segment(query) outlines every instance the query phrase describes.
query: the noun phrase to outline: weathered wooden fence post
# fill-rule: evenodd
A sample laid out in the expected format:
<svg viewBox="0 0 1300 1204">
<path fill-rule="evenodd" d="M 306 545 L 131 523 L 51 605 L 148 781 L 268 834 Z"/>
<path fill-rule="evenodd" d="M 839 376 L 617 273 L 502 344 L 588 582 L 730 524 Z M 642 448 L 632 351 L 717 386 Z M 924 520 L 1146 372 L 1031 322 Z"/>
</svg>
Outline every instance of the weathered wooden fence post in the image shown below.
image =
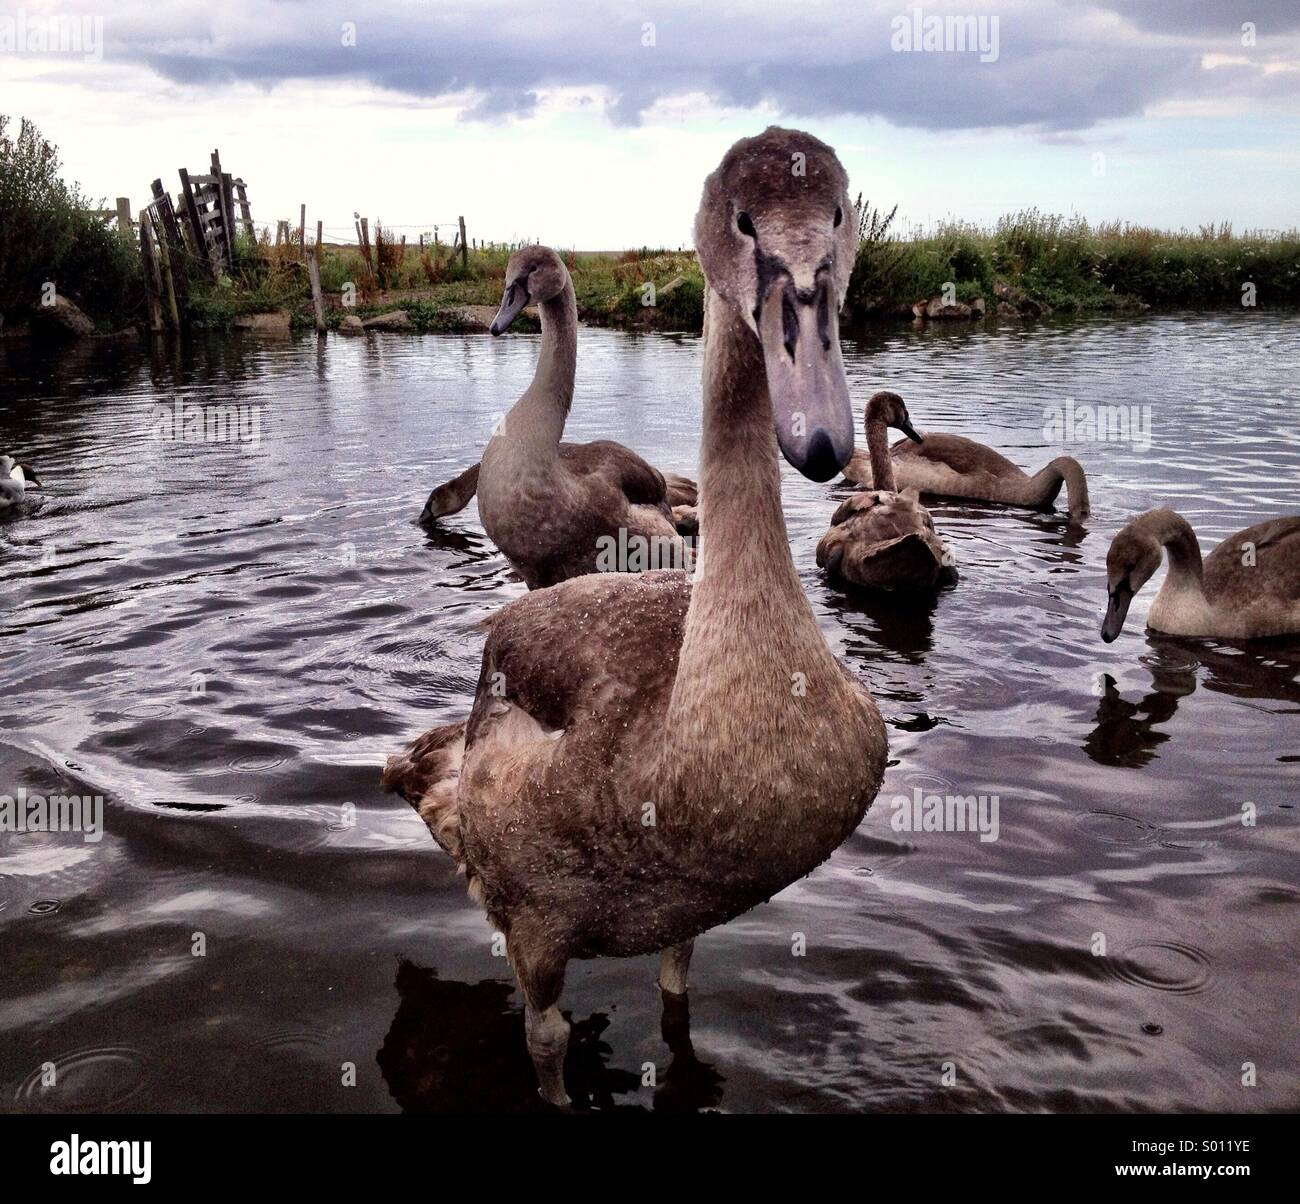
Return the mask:
<svg viewBox="0 0 1300 1204">
<path fill-rule="evenodd" d="M 305 233 L 306 225 L 306 207 L 304 202 L 300 209 L 299 241 L 300 249 L 300 253 L 305 259 L 306 245 Z"/>
<path fill-rule="evenodd" d="M 247 198 L 245 181 L 241 178 L 233 181 L 233 186 L 237 193 L 246 235 L 255 243 L 257 238 L 256 231 L 251 216 L 251 210 Z"/>
<path fill-rule="evenodd" d="M 171 258 L 165 234 L 155 214 L 149 218 L 151 227 L 157 240 L 157 249 L 167 305 L 167 314 L 170 326 L 178 332 L 181 328 L 181 320 L 175 285 L 171 265 Z M 142 211 L 142 222 L 148 212 Z"/>
<path fill-rule="evenodd" d="M 462 264 L 463 269 L 467 270 L 468 248 L 466 239 L 465 222 L 463 215 L 458 217 Z"/>
<path fill-rule="evenodd" d="M 369 234 L 368 219 L 363 216 L 360 220 L 360 231 L 363 254 L 372 277 L 374 276 L 374 265 Z"/>
<path fill-rule="evenodd" d="M 233 180 L 229 173 L 223 172 L 218 150 L 214 149 L 211 155 L 211 171 L 214 196 L 221 226 L 223 253 L 222 257 L 229 268 L 233 270 L 234 256 L 235 220 L 233 210 Z"/>
<path fill-rule="evenodd" d="M 133 237 L 130 199 L 126 197 L 117 197 L 116 201 L 117 221 L 119 233 L 128 238 Z"/>
<path fill-rule="evenodd" d="M 325 333 L 327 329 L 325 319 L 319 267 L 319 247 L 305 248 L 304 251 L 306 258 L 311 289 L 316 329 L 318 333 Z"/>
<path fill-rule="evenodd" d="M 157 262 L 155 257 L 151 227 L 147 211 L 142 211 L 139 227 L 142 265 L 151 332 L 159 333 L 164 329 L 160 301 L 161 287 Z"/>
<path fill-rule="evenodd" d="M 192 237 L 195 254 L 205 259 L 215 278 L 218 274 L 214 269 L 208 250 L 208 246 L 193 189 L 187 169 L 179 168 L 179 175 L 182 186 L 185 209 Z"/>
<path fill-rule="evenodd" d="M 161 222 L 160 241 L 165 240 L 170 273 L 179 306 L 185 305 L 188 298 L 188 272 L 185 260 L 186 250 L 171 199 L 162 186 L 161 179 L 155 179 L 151 186 L 154 200 L 152 208 L 156 227 Z"/>
<path fill-rule="evenodd" d="M 234 267 L 234 247 L 237 234 L 237 220 L 234 214 L 234 197 L 233 180 L 231 174 L 222 172 L 221 180 L 222 217 L 229 257 L 229 265 L 232 271 Z"/>
</svg>

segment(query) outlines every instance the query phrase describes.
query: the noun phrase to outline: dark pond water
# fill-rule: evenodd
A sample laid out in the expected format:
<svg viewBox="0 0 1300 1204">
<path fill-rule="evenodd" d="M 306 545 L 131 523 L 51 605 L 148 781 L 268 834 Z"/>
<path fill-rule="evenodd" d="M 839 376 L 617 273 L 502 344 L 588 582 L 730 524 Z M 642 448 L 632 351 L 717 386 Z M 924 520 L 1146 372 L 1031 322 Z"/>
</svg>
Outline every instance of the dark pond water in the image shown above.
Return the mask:
<svg viewBox="0 0 1300 1204">
<path fill-rule="evenodd" d="M 0 526 L 0 794 L 103 796 L 104 835 L 0 833 L 0 1110 L 368 1110 L 536 1107 L 517 994 L 489 930 L 412 811 L 376 788 L 383 756 L 468 707 L 482 649 L 476 622 L 523 591 L 467 510 L 433 537 L 413 522 L 429 486 L 468 462 L 532 373 L 535 337 L 384 337 L 367 341 L 219 341 L 165 354 L 44 360 L 0 351 L 0 447 L 35 463 L 47 487 L 39 509 Z M 1252 314 L 935 334 L 892 329 L 846 349 L 856 404 L 882 385 L 902 391 L 919 426 L 973 434 L 1033 469 L 1057 453 L 1043 436 L 1045 409 L 1073 402 L 1150 406 L 1151 447 L 1093 441 L 1069 446 L 1090 472 L 1095 513 L 1085 531 L 1057 515 L 935 504 L 936 523 L 955 546 L 962 579 L 931 606 L 851 602 L 825 589 L 812 558 L 836 492 L 784 472 L 791 545 L 828 640 L 869 685 L 891 725 L 891 767 L 879 801 L 831 861 L 766 905 L 698 941 L 689 1016 L 661 1017 L 652 959 L 573 964 L 564 1003 L 575 1019 L 570 1088 L 600 1108 L 733 1110 L 1278 1109 L 1297 1106 L 1296 964 L 1300 925 L 1300 639 L 1241 647 L 1144 636 L 1147 590 L 1115 645 L 1100 643 L 1106 545 L 1127 517 L 1159 503 L 1178 507 L 1208 545 L 1261 517 L 1300 509 L 1299 320 Z M 695 470 L 699 427 L 699 341 L 583 329 L 571 438 L 619 438 L 665 469 Z M 998 834 L 895 831 L 891 799 L 915 792 L 998 797 Z M 168 441 L 156 406 L 240 405 L 250 443 Z M 659 1092 L 640 1085 L 645 1062 L 658 1066 Z"/>
</svg>

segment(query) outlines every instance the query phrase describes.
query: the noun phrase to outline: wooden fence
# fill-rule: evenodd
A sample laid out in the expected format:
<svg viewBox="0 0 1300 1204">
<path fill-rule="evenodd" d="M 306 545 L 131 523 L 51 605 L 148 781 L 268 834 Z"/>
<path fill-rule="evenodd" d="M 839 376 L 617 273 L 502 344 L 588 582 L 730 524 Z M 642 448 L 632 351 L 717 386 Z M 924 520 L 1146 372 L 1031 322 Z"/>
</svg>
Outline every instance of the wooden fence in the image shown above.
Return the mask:
<svg viewBox="0 0 1300 1204">
<path fill-rule="evenodd" d="M 151 183 L 152 199 L 140 209 L 137 222 L 132 222 L 130 198 L 117 198 L 116 208 L 90 211 L 106 221 L 116 219 L 122 235 L 139 241 L 151 331 L 180 328 L 186 313 L 191 281 L 198 272 L 217 280 L 235 270 L 235 241 L 240 230 L 252 241 L 257 241 L 245 181 L 224 170 L 218 149 L 212 151 L 208 171 L 192 174 L 185 168 L 178 169 L 181 188 L 173 200 L 158 178 Z M 307 244 L 307 205 L 302 203 L 296 228 L 287 218 L 276 222 L 275 246 L 295 247 L 308 270 L 318 329 L 325 329 L 320 282 L 323 224 L 316 222 L 314 246 Z M 357 242 L 374 288 L 378 277 L 377 248 L 372 248 L 368 219 L 357 215 L 355 227 Z M 467 268 L 470 245 L 463 215 L 456 219 L 457 232 L 448 252 L 448 264 L 459 252 L 462 268 Z M 437 223 L 431 244 L 420 235 L 420 250 L 438 254 Z M 401 236 L 400 260 L 405 258 L 406 236 Z"/>
<path fill-rule="evenodd" d="M 178 169 L 182 188 L 174 203 L 159 177 L 151 183 L 152 199 L 139 211 L 138 232 L 151 331 L 180 328 L 185 311 L 191 274 L 194 269 L 210 273 L 215 280 L 233 269 L 236 221 L 241 221 L 251 236 L 254 232 L 245 183 L 222 170 L 218 151 L 212 151 L 210 174 L 191 176 L 186 168 Z M 119 197 L 117 214 L 120 229 L 130 234 L 129 202 Z"/>
</svg>

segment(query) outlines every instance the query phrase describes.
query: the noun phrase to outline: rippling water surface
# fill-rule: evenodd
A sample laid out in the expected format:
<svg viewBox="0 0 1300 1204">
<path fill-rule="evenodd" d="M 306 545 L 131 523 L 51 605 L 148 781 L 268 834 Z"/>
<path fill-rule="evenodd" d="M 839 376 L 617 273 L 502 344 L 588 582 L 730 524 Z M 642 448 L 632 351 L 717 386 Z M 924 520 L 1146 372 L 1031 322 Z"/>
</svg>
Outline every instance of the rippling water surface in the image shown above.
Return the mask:
<svg viewBox="0 0 1300 1204">
<path fill-rule="evenodd" d="M 0 832 L 0 1110 L 413 1110 L 536 1107 L 514 984 L 485 924 L 413 811 L 376 788 L 381 760 L 423 729 L 465 713 L 478 673 L 481 619 L 524 591 L 468 510 L 431 535 L 414 523 L 428 488 L 469 463 L 533 371 L 536 337 L 382 337 L 359 340 L 215 341 L 157 355 L 100 353 L 40 359 L 0 350 L 0 447 L 35 463 L 48 488 L 34 510 L 0 526 L 0 793 L 102 795 L 104 838 Z M 697 944 L 689 1015 L 661 1016 L 652 959 L 572 963 L 564 1003 L 574 1016 L 570 1086 L 595 1107 L 741 1110 L 1274 1109 L 1297 1106 L 1296 971 L 1300 926 L 1300 639 L 1237 646 L 1144 636 L 1148 588 L 1115 645 L 1099 642 L 1107 542 L 1129 516 L 1160 503 L 1179 508 L 1207 546 L 1264 516 L 1300 510 L 1297 318 L 1263 315 L 1071 324 L 953 333 L 890 330 L 845 348 L 856 406 L 885 385 L 903 393 L 919 426 L 974 435 L 1033 470 L 1059 452 L 1043 439 L 1044 408 L 1065 402 L 1150 406 L 1153 445 L 1072 444 L 1091 477 L 1094 515 L 1084 530 L 1053 514 L 935 503 L 935 522 L 956 548 L 961 581 L 930 605 L 850 601 L 826 589 L 813 560 L 838 492 L 783 471 L 793 555 L 829 642 L 869 685 L 891 726 L 891 765 L 880 797 L 851 839 L 816 873 Z M 667 470 L 698 467 L 700 342 L 584 329 L 570 437 L 621 439 Z M 914 792 L 998 796 L 999 836 L 894 830 L 892 799 Z M 258 444 L 171 442 L 154 437 L 156 407 L 177 402 L 257 407 Z M 644 1062 L 659 1066 L 659 1092 L 641 1085 Z"/>
</svg>

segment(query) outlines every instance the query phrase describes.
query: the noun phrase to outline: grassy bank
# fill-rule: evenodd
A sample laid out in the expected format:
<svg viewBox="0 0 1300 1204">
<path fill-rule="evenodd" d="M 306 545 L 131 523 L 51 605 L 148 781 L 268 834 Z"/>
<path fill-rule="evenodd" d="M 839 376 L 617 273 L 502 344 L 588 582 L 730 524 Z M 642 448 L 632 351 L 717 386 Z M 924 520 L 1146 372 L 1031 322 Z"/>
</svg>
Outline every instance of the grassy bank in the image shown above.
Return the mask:
<svg viewBox="0 0 1300 1204">
<path fill-rule="evenodd" d="M 337 327 L 349 313 L 365 318 L 398 309 L 406 313 L 414 330 L 447 331 L 482 325 L 482 314 L 467 315 L 467 309 L 496 309 L 501 299 L 510 249 L 498 247 L 471 250 L 464 259 L 444 244 L 432 249 L 386 247 L 380 234 L 369 263 L 357 248 L 325 245 L 322 249 L 321 276 L 328 326 Z M 562 251 L 573 280 L 581 319 L 592 323 L 663 329 L 698 330 L 702 322 L 703 280 L 693 254 L 647 250 L 612 255 Z M 233 329 L 244 315 L 287 309 L 295 327 L 309 327 L 314 321 L 308 280 L 298 247 L 240 241 L 233 276 L 220 282 L 197 281 L 191 297 L 191 322 L 202 329 Z M 527 328 L 531 320 L 525 315 L 519 328 Z"/>
<path fill-rule="evenodd" d="M 1100 225 L 1028 210 L 1000 219 L 992 229 L 951 221 L 915 237 L 897 237 L 893 211 L 884 214 L 859 200 L 859 245 L 846 302 L 846 325 L 924 313 L 928 317 L 1034 317 L 1053 311 L 1077 313 L 1179 308 L 1192 309 L 1300 306 L 1300 232 L 1234 233 L 1228 225 L 1174 233 L 1115 223 Z M 138 245 L 101 219 L 75 186 L 63 183 L 56 151 L 27 120 L 16 129 L 0 114 L 0 316 L 9 328 L 38 317 L 49 286 L 84 310 L 101 333 L 144 321 L 144 288 Z M 405 246 L 380 226 L 368 259 L 356 247 L 324 246 L 320 266 L 329 326 L 338 327 L 350 313 L 364 318 L 400 308 L 417 332 L 481 328 L 501 297 L 510 248 L 473 248 L 465 258 L 448 246 Z M 645 248 L 619 253 L 565 252 L 583 321 L 636 329 L 699 331 L 702 325 L 704 284 L 694 253 Z M 258 313 L 288 312 L 292 325 L 309 328 L 314 321 L 306 268 L 299 245 L 272 246 L 265 234 L 260 241 L 240 237 L 230 272 L 215 282 L 190 253 L 186 325 L 200 329 L 232 330 Z"/>
<path fill-rule="evenodd" d="M 882 214 L 864 205 L 861 212 L 860 246 L 845 308 L 856 320 L 902 312 L 917 301 L 941 295 L 949 284 L 958 301 L 969 304 L 981 299 L 991 313 L 1010 291 L 1055 310 L 1078 313 L 1158 308 L 1242 308 L 1244 299 L 1262 307 L 1300 306 L 1300 231 L 1234 234 L 1230 226 L 1204 227 L 1197 232 L 1168 232 L 1119 223 L 1093 225 L 1084 220 L 1028 210 L 1002 218 L 991 230 L 957 222 L 943 223 L 932 232 L 903 241 L 891 236 L 893 213 Z"/>
<path fill-rule="evenodd" d="M 920 236 L 901 240 L 892 233 L 892 217 L 863 206 L 858 252 L 846 301 L 845 324 L 912 317 L 916 303 L 949 297 L 958 303 L 949 316 L 965 307 L 1000 317 L 1036 317 L 1048 313 L 1136 312 L 1146 309 L 1229 309 L 1300 306 L 1300 232 L 1235 234 L 1228 226 L 1208 227 L 1196 232 L 1166 232 L 1122 224 L 1099 225 L 1031 210 L 1003 218 L 991 229 L 950 222 Z M 610 255 L 565 252 L 583 321 L 630 328 L 699 331 L 703 313 L 703 279 L 693 253 L 646 249 Z M 460 306 L 496 306 L 504 283 L 508 250 L 471 251 L 466 267 L 444 247 L 433 259 L 412 249 L 387 275 L 390 291 L 362 287 L 358 299 L 361 314 L 401 305 L 423 329 L 455 329 Z M 323 286 L 332 293 L 369 277 L 359 251 L 339 247 L 325 255 Z M 300 320 L 306 321 L 306 285 L 282 301 L 297 307 Z"/>
</svg>

